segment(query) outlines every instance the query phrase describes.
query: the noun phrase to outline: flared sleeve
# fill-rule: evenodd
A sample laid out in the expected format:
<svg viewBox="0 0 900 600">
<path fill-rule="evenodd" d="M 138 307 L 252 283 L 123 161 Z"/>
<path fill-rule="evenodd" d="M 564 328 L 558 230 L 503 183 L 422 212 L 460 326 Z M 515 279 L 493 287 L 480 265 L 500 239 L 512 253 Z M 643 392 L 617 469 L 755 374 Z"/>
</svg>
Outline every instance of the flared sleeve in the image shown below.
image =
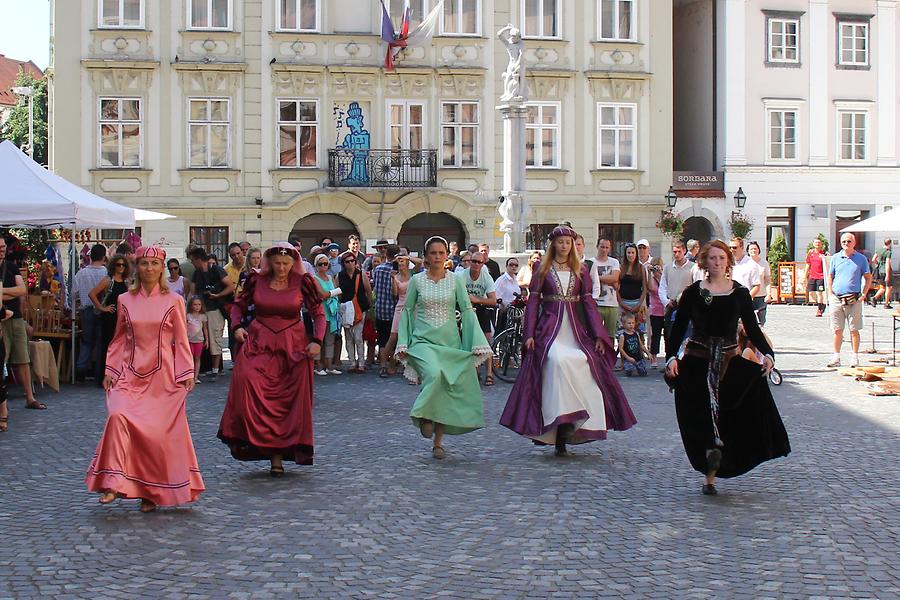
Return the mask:
<svg viewBox="0 0 900 600">
<path fill-rule="evenodd" d="M 464 283 L 461 277 L 455 277 L 456 302 L 461 314 L 461 349 L 473 352 L 475 356 L 476 367 L 493 357 L 493 352 L 479 324 Z"/>
<path fill-rule="evenodd" d="M 127 309 L 122 307 L 121 295 L 117 300 L 116 321 L 115 329 L 113 338 L 110 343 L 107 352 L 105 374 L 117 380 L 122 376 L 124 369 L 127 339 L 131 334 L 127 314 Z"/>
<path fill-rule="evenodd" d="M 413 336 L 413 329 L 415 325 L 415 313 L 418 296 L 417 281 L 418 277 L 412 276 L 409 281 L 407 295 L 405 303 L 401 311 L 401 316 L 398 328 L 398 335 L 396 353 L 405 353 L 408 349 L 410 343 Z"/>
<path fill-rule="evenodd" d="M 255 317 L 254 292 L 260 276 L 256 273 L 251 273 L 246 280 L 243 286 L 241 293 L 235 297 L 235 301 L 231 305 L 230 311 L 231 321 L 235 329 L 240 328 L 247 329 Z"/>
<path fill-rule="evenodd" d="M 528 299 L 526 304 L 523 329 L 523 335 L 524 341 L 534 337 L 540 309 L 542 280 L 539 275 L 540 269 L 540 265 L 537 264 L 530 281 Z"/>
<path fill-rule="evenodd" d="M 190 348 L 186 326 L 186 314 L 184 302 L 178 296 L 172 304 L 174 309 L 174 314 L 172 314 L 172 326 L 173 338 L 172 342 L 174 359 L 174 373 L 176 384 L 193 378 L 194 374 L 194 367 L 193 356 Z"/>
<path fill-rule="evenodd" d="M 737 297 L 739 313 L 745 330 L 748 336 L 756 348 L 765 355 L 768 355 L 774 361 L 774 351 L 759 326 L 757 317 L 753 307 L 749 291 L 746 287 L 741 287 L 734 290 Z"/>
<path fill-rule="evenodd" d="M 683 291 L 679 301 L 674 322 L 673 323 L 670 335 L 671 344 L 666 344 L 666 357 L 667 361 L 671 358 L 677 355 L 686 334 L 690 321 L 699 283 L 696 282 Z"/>
<path fill-rule="evenodd" d="M 301 286 L 301 290 L 304 304 L 313 322 L 313 341 L 322 346 L 326 328 L 326 319 L 323 303 L 318 286 L 311 275 L 306 273 L 302 275 Z"/>
<path fill-rule="evenodd" d="M 584 310 L 586 326 L 593 340 L 602 339 L 606 350 L 605 355 L 612 358 L 614 351 L 613 344 L 609 337 L 608 333 L 602 322 L 596 303 L 593 297 L 593 285 L 592 278 L 586 267 L 582 267 L 580 280 L 582 287 L 580 300 Z M 614 357 L 610 361 L 615 362 Z M 607 358 L 608 362 L 611 358 Z"/>
</svg>

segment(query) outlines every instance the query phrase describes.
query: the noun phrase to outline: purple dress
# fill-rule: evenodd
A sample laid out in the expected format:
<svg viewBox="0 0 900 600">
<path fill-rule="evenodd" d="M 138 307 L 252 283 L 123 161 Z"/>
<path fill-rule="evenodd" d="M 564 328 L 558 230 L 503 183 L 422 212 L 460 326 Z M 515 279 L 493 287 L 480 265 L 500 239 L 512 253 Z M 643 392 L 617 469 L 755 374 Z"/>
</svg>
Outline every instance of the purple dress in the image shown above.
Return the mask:
<svg viewBox="0 0 900 600">
<path fill-rule="evenodd" d="M 563 424 L 573 424 L 574 432 L 567 438 L 567 443 L 582 443 L 606 438 L 607 430 L 626 430 L 637 422 L 612 369 L 615 359 L 615 352 L 591 295 L 592 285 L 588 270 L 584 265 L 578 276 L 550 269 L 542 282 L 536 273 L 532 279 L 525 316 L 523 338 L 535 338 L 534 351 L 525 352 L 519 374 L 499 423 L 522 435 L 531 438 L 537 443 L 550 444 L 555 442 L 557 428 Z M 596 338 L 602 339 L 605 350 L 601 355 L 594 348 Z"/>
</svg>

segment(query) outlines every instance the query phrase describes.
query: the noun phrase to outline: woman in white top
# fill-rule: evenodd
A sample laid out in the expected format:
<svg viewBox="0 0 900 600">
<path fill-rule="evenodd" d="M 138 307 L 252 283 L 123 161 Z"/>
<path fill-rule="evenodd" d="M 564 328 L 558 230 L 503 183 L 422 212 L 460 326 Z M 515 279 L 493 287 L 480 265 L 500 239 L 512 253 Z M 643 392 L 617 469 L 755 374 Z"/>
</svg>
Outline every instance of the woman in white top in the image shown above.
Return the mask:
<svg viewBox="0 0 900 600">
<path fill-rule="evenodd" d="M 541 261 L 542 255 L 541 251 L 537 250 L 533 250 L 530 254 L 526 265 L 520 269 L 517 278 L 520 287 L 527 291 L 528 287 L 530 286 L 533 270 L 538 267 Z"/>
<path fill-rule="evenodd" d="M 167 264 L 168 276 L 168 285 L 169 291 L 182 297 L 186 304 L 191 296 L 191 282 L 181 275 L 180 264 L 178 260 L 173 258 L 168 260 Z"/>
</svg>

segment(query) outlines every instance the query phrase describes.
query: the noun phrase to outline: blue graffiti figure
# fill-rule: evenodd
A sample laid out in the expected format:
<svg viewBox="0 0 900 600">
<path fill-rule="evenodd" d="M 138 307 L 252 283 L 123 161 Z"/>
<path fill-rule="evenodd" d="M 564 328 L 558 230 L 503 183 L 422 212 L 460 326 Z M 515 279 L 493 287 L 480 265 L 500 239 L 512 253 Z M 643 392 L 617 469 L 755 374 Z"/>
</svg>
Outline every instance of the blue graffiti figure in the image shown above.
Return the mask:
<svg viewBox="0 0 900 600">
<path fill-rule="evenodd" d="M 341 182 L 350 185 L 361 185 L 369 182 L 367 162 L 370 146 L 370 134 L 364 127 L 364 118 L 362 109 L 357 102 L 352 102 L 349 106 L 347 111 L 346 124 L 351 132 L 345 136 L 342 147 L 352 150 L 352 162 L 349 175 Z"/>
</svg>

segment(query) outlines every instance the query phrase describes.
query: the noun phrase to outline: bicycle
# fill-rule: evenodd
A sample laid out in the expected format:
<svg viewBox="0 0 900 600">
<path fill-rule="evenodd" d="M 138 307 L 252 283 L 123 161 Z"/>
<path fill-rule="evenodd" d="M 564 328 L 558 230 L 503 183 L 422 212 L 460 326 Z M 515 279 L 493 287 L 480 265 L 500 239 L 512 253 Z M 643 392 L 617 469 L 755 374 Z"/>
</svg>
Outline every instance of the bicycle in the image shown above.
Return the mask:
<svg viewBox="0 0 900 600">
<path fill-rule="evenodd" d="M 506 326 L 502 331 L 495 335 L 491 345 L 494 356 L 494 375 L 502 381 L 509 383 L 515 383 L 521 363 L 522 355 L 524 308 L 524 300 L 516 293 L 516 299 L 508 305 L 506 312 Z"/>
</svg>

